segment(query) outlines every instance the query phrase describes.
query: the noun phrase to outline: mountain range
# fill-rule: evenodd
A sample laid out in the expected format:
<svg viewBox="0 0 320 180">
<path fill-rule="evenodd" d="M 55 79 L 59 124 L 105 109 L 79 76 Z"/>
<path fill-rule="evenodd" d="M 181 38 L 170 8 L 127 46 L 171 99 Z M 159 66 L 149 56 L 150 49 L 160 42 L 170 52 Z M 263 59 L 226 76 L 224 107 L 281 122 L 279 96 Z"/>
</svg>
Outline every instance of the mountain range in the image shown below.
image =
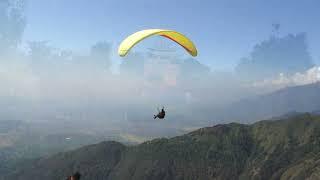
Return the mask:
<svg viewBox="0 0 320 180">
<path fill-rule="evenodd" d="M 103 142 L 83 147 L 72 151 L 60 153 L 52 156 L 29 161 L 19 165 L 10 175 L 2 178 L 4 180 L 44 180 L 52 180 L 63 179 L 76 171 L 80 171 L 83 180 L 191 180 L 199 179 L 203 180 L 224 179 L 255 179 L 259 180 L 284 179 L 320 179 L 320 116 L 308 113 L 290 115 L 279 119 L 261 121 L 249 125 L 236 123 L 223 124 L 199 129 L 184 135 L 171 138 L 161 138 L 148 141 L 138 145 L 129 146 L 113 141 Z"/>
<path fill-rule="evenodd" d="M 287 87 L 271 93 L 248 98 L 240 100 L 228 106 L 222 108 L 210 110 L 213 117 L 221 122 L 225 122 L 230 120 L 238 122 L 247 123 L 257 121 L 263 119 L 268 119 L 285 114 L 292 112 L 312 112 L 320 110 L 320 83 L 315 83 L 299 86 Z"/>
</svg>

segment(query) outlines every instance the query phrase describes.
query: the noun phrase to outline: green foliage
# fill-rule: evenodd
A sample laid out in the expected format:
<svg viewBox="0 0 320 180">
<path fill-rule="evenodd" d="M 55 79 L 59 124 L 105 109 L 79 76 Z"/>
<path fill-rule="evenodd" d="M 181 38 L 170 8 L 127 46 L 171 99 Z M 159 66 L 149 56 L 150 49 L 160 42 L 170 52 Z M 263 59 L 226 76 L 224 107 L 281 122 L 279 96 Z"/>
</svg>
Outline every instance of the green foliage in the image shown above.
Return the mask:
<svg viewBox="0 0 320 180">
<path fill-rule="evenodd" d="M 12 174 L 4 179 L 48 179 L 61 179 L 79 170 L 84 176 L 84 180 L 94 179 L 115 180 L 129 179 L 134 180 L 154 180 L 185 179 L 190 180 L 199 179 L 203 180 L 220 179 L 308 179 L 319 179 L 320 157 L 320 116 L 308 114 L 301 114 L 296 116 L 277 120 L 262 121 L 251 125 L 245 125 L 234 123 L 200 129 L 185 135 L 168 139 L 164 138 L 156 139 L 134 146 L 125 146 L 115 142 L 106 142 L 81 148 L 80 149 L 31 162 L 29 166 L 23 165 Z"/>
</svg>

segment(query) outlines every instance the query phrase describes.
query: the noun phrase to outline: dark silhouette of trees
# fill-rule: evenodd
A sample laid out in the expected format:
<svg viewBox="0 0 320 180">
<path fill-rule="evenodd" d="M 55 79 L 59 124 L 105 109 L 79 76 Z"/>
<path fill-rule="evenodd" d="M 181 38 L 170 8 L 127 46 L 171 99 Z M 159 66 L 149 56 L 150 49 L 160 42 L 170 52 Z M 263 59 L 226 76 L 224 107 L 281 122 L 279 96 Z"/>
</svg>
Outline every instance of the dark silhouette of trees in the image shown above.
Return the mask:
<svg viewBox="0 0 320 180">
<path fill-rule="evenodd" d="M 1 0 L 0 3 L 0 36 L 0 54 L 4 54 L 9 53 L 9 51 L 15 50 L 15 49 L 19 44 L 21 40 L 25 27 L 26 23 L 26 20 L 24 12 L 25 8 L 25 2 L 22 0 Z"/>
<path fill-rule="evenodd" d="M 297 35 L 290 34 L 284 37 L 271 36 L 269 39 L 260 43 L 255 46 L 249 57 L 242 58 L 240 62 L 236 67 L 236 71 L 239 76 L 240 77 L 245 80 L 256 80 L 263 79 L 267 77 L 270 78 L 278 75 L 281 73 L 288 74 L 292 74 L 305 71 L 313 66 L 313 62 L 308 50 L 305 33 L 295 34 Z"/>
<path fill-rule="evenodd" d="M 32 59 L 38 59 L 49 58 L 52 54 L 53 48 L 48 45 L 48 41 L 33 41 L 28 43 L 29 50 L 29 54 Z"/>
<path fill-rule="evenodd" d="M 134 52 L 131 52 L 126 56 L 120 65 L 120 73 L 124 75 L 131 75 L 142 76 L 144 72 L 145 57 L 143 54 Z"/>
<path fill-rule="evenodd" d="M 112 65 L 111 58 L 111 47 L 112 47 L 110 43 L 103 41 L 99 41 L 101 42 L 98 42 L 91 47 L 90 58 L 93 62 L 93 63 L 96 67 L 100 67 L 104 69 L 104 70 L 108 70 L 111 66 Z"/>
<path fill-rule="evenodd" d="M 99 42 L 92 46 L 89 55 L 79 55 L 69 50 L 61 49 L 50 46 L 49 41 L 33 41 L 28 43 L 28 49 L 29 47 L 28 56 L 29 61 L 33 69 L 37 72 L 42 72 L 43 70 L 47 73 L 49 69 L 52 72 L 60 72 L 64 70 L 67 72 L 74 72 L 75 67 L 80 72 L 88 71 L 103 72 L 108 72 L 112 64 L 111 57 L 111 44 L 104 42 Z"/>
</svg>

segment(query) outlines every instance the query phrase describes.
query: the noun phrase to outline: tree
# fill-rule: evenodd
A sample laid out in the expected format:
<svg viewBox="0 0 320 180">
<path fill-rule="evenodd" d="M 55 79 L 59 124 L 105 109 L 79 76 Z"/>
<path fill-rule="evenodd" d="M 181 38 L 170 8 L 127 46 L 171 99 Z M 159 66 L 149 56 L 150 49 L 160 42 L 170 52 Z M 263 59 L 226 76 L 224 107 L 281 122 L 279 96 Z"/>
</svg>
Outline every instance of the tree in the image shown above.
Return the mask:
<svg viewBox="0 0 320 180">
<path fill-rule="evenodd" d="M 91 48 L 91 55 L 90 55 L 92 59 L 91 59 L 94 64 L 94 66 L 98 67 L 102 67 L 104 69 L 108 69 L 110 68 L 112 64 L 111 59 L 111 54 L 112 46 L 111 44 L 104 41 L 99 41 L 101 42 L 98 42 L 94 45 Z"/>
<path fill-rule="evenodd" d="M 33 41 L 28 43 L 29 49 L 29 53 L 32 59 L 38 59 L 47 58 L 51 56 L 53 48 L 48 45 L 48 41 Z"/>
<path fill-rule="evenodd" d="M 52 70 L 54 69 L 54 60 L 57 60 L 53 57 L 55 57 L 54 52 L 54 48 L 49 45 L 48 42 L 49 41 L 30 41 L 32 42 L 28 42 L 29 51 L 28 53 L 28 57 L 30 61 L 32 68 L 37 72 L 47 72 L 49 69 Z"/>
<path fill-rule="evenodd" d="M 126 56 L 122 62 L 120 66 L 120 73 L 124 75 L 131 75 L 142 76 L 144 73 L 144 66 L 146 61 L 144 55 L 140 53 L 139 53 L 132 52 Z"/>
<path fill-rule="evenodd" d="M 290 34 L 284 37 L 280 37 L 272 36 L 267 40 L 260 43 L 255 46 L 249 57 L 242 58 L 240 62 L 236 67 L 236 71 L 239 76 L 243 79 L 248 80 L 257 80 L 267 78 L 271 78 L 277 76 L 281 73 L 288 74 L 288 75 L 296 73 L 305 71 L 310 68 L 314 65 L 311 57 L 309 54 L 307 45 L 306 40 L 306 33 L 301 33 L 296 35 Z"/>
<path fill-rule="evenodd" d="M 25 7 L 25 1 L 21 0 L 1 0 L 0 3 L 0 22 L 1 26 L 0 31 L 0 52 L 1 54 L 8 53 L 8 51 L 13 50 L 18 46 L 22 38 L 26 23 L 25 12 L 24 13 Z"/>
</svg>

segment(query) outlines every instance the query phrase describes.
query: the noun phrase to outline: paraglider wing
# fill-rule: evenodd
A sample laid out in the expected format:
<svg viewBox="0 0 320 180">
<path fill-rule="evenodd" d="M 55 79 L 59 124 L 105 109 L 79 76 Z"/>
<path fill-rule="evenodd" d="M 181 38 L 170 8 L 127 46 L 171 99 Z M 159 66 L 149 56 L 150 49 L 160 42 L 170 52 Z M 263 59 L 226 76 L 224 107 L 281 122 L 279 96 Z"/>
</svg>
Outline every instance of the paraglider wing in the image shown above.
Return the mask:
<svg viewBox="0 0 320 180">
<path fill-rule="evenodd" d="M 182 34 L 178 32 L 170 30 L 158 29 L 147 29 L 149 30 L 145 30 L 139 31 L 127 37 L 120 45 L 118 51 L 119 56 L 124 57 L 129 52 L 131 48 L 144 39 L 154 35 L 159 35 L 167 38 L 177 43 L 185 49 L 189 54 L 193 56 L 197 56 L 197 50 L 195 46 L 192 41 Z"/>
</svg>

